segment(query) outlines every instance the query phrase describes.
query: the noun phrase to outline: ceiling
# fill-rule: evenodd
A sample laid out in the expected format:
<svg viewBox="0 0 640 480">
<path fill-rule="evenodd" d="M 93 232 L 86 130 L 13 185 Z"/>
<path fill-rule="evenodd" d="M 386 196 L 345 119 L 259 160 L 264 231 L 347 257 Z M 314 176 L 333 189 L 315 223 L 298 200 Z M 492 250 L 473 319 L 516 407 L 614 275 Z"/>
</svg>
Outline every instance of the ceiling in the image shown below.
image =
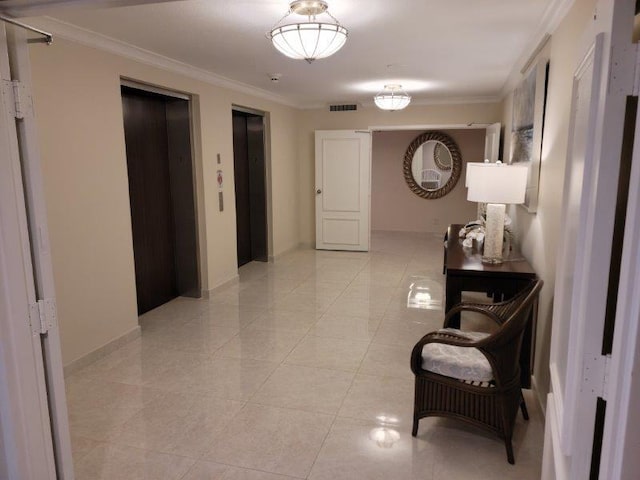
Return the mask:
<svg viewBox="0 0 640 480">
<path fill-rule="evenodd" d="M 515 65 L 531 51 L 557 0 L 329 0 L 329 11 L 350 31 L 346 45 L 334 56 L 309 63 L 284 57 L 273 48 L 265 34 L 288 10 L 288 0 L 216 0 L 138 1 L 36 0 L 8 0 L 19 10 L 21 3 L 32 7 L 23 14 L 45 14 L 57 20 L 101 34 L 278 96 L 297 106 L 304 107 L 349 102 L 372 104 L 372 96 L 388 83 L 401 83 L 417 104 L 466 99 L 473 101 L 497 99 Z M 270 78 L 274 74 L 281 75 L 279 82 L 273 83 Z M 33 10 L 35 4 L 41 6 L 42 10 Z"/>
</svg>

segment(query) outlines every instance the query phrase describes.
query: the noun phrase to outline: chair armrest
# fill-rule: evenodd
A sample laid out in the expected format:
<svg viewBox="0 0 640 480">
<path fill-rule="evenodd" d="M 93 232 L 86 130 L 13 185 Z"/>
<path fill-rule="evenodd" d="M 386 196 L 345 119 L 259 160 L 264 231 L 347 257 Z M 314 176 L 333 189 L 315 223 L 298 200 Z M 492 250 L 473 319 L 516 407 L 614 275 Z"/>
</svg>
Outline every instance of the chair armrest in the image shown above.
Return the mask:
<svg viewBox="0 0 640 480">
<path fill-rule="evenodd" d="M 458 304 L 453 307 L 446 313 L 444 321 L 444 327 L 446 328 L 450 327 L 450 321 L 453 316 L 462 312 L 467 311 L 479 313 L 493 320 L 496 324 L 501 325 L 502 323 L 500 317 L 495 313 L 487 308 L 489 306 L 493 307 L 498 304 L 488 304 L 464 302 Z"/>
<path fill-rule="evenodd" d="M 411 368 L 414 374 L 418 375 L 422 370 L 422 351 L 424 346 L 430 343 L 436 343 L 460 347 L 479 348 L 483 347 L 488 342 L 491 337 L 487 337 L 480 340 L 473 340 L 451 332 L 440 332 L 431 332 L 421 338 L 413 348 L 411 356 Z"/>
</svg>

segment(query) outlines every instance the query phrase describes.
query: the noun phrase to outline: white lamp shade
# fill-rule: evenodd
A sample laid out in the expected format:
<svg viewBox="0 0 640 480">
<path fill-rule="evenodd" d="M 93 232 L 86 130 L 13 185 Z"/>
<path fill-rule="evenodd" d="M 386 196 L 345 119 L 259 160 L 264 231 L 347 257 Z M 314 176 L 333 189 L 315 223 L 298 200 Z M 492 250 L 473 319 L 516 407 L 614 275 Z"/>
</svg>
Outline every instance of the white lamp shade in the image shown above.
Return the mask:
<svg viewBox="0 0 640 480">
<path fill-rule="evenodd" d="M 274 28 L 269 35 L 274 45 L 280 52 L 289 57 L 297 59 L 304 59 L 310 62 L 315 59 L 324 58 L 332 55 L 336 52 L 345 44 L 348 33 L 346 29 L 340 25 L 314 22 L 307 23 L 292 24 Z"/>
<path fill-rule="evenodd" d="M 511 204 L 516 204 L 523 203 L 525 199 L 528 171 L 528 167 L 519 165 L 508 165 L 493 163 L 468 163 L 466 180 L 468 189 L 467 199 L 470 201 L 488 203 Z"/>
</svg>

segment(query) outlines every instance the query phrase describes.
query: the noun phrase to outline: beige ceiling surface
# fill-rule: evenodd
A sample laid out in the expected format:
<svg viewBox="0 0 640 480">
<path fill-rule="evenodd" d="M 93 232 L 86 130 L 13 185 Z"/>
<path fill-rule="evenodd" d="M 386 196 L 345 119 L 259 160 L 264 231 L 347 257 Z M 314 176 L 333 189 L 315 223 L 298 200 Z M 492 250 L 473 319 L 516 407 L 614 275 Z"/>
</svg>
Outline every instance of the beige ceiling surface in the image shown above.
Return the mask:
<svg viewBox="0 0 640 480">
<path fill-rule="evenodd" d="M 333 56 L 310 64 L 284 57 L 273 48 L 265 34 L 288 10 L 287 0 L 181 0 L 158 3 L 90 9 L 84 1 L 48 14 L 57 19 L 119 40 L 237 81 L 280 95 L 301 106 L 340 102 L 371 103 L 371 97 L 387 83 L 401 83 L 416 101 L 433 101 L 454 97 L 494 97 L 498 95 L 515 63 L 526 52 L 540 27 L 550 0 L 329 0 L 329 10 L 349 31 L 349 38 L 343 49 Z M 271 83 L 270 76 L 275 73 L 283 75 L 277 84 Z"/>
</svg>

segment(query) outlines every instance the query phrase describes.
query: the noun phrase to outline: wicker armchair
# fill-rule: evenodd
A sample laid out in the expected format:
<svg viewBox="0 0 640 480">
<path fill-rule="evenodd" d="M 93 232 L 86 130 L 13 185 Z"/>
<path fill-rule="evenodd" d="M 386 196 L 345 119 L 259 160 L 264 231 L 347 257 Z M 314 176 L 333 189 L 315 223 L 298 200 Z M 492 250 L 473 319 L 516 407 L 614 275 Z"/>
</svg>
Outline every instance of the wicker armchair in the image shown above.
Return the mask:
<svg viewBox="0 0 640 480">
<path fill-rule="evenodd" d="M 520 384 L 520 353 L 524 331 L 543 282 L 537 279 L 514 297 L 506 301 L 492 304 L 462 303 L 452 308 L 445 316 L 444 329 L 425 335 L 414 347 L 411 358 L 411 368 L 415 375 L 415 390 L 413 436 L 417 435 L 419 419 L 429 416 L 441 416 L 459 419 L 488 430 L 504 439 L 509 463 L 514 464 L 512 435 L 518 408 L 522 409 L 523 418 L 529 420 Z M 464 311 L 477 312 L 495 321 L 499 327 L 493 334 L 467 332 L 448 327 L 450 317 Z"/>
</svg>

